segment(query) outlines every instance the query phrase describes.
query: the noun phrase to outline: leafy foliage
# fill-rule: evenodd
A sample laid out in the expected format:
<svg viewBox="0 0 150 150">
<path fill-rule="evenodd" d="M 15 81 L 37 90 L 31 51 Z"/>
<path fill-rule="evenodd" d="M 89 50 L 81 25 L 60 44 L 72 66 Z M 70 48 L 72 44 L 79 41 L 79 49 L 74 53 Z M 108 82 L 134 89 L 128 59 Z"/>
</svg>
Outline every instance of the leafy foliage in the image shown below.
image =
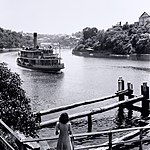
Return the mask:
<svg viewBox="0 0 150 150">
<path fill-rule="evenodd" d="M 0 63 L 0 86 L 1 84 L 0 93 L 0 116 L 2 119 L 7 125 L 12 127 L 13 129 L 18 130 L 22 132 L 27 135 L 34 136 L 36 135 L 36 120 L 32 112 L 30 105 L 30 99 L 25 95 L 25 91 L 23 90 L 21 86 L 22 82 L 18 74 L 16 73 L 12 73 L 7 67 L 4 63 Z"/>
<path fill-rule="evenodd" d="M 6 30 L 2 28 L 0 28 L 0 49 L 5 48 L 19 48 L 24 46 L 25 47 L 32 47 L 33 45 L 33 35 L 32 33 L 28 33 L 18 32 L 18 33 L 14 31 L 8 30 Z M 61 34 L 56 35 L 42 34 L 38 34 L 38 43 L 40 46 L 40 43 L 51 43 L 51 44 L 55 43 L 59 43 L 63 48 L 68 48 L 66 47 L 72 48 L 76 45 L 80 38 L 81 38 L 82 32 L 76 32 L 71 35 Z"/>
<path fill-rule="evenodd" d="M 28 36 L 25 35 L 25 37 L 22 33 L 18 33 L 14 31 L 8 30 L 7 30 L 0 28 L 0 48 L 18 48 L 24 46 L 31 46 L 33 42 L 32 37 Z"/>
<path fill-rule="evenodd" d="M 103 30 L 99 30 L 99 31 L 95 28 L 91 28 L 87 27 L 83 29 L 83 33 L 82 37 L 79 41 L 77 46 L 76 46 L 74 50 L 77 51 L 84 51 L 84 49 L 88 48 L 92 48 L 94 51 L 99 52 L 115 54 L 122 54 L 122 55 L 126 54 L 130 54 L 134 53 L 139 54 L 150 54 L 150 29 L 146 26 L 140 26 L 136 24 L 130 24 L 130 25 L 127 23 L 122 26 L 120 24 L 112 27 L 105 31 Z"/>
</svg>

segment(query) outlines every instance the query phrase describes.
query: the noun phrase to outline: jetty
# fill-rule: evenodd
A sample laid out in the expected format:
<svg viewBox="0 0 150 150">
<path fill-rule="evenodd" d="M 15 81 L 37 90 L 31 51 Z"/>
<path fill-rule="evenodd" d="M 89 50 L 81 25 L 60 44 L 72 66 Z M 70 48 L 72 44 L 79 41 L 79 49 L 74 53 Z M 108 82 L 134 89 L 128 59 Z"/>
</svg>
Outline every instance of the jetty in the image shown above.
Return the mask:
<svg viewBox="0 0 150 150">
<path fill-rule="evenodd" d="M 74 150 L 112 150 L 116 148 L 121 149 L 119 148 L 128 145 L 126 144 L 134 143 L 138 146 L 140 150 L 144 150 L 142 144 L 150 140 L 150 137 L 144 135 L 150 128 L 150 117 L 149 112 L 150 114 L 149 103 L 150 102 L 149 95 L 149 88 L 146 81 L 142 83 L 140 91 L 140 95 L 134 95 L 133 83 L 127 81 L 127 87 L 125 90 L 125 84 L 123 78 L 119 76 L 118 83 L 118 88 L 115 93 L 109 96 L 104 97 L 95 99 L 87 100 L 76 103 L 46 110 L 43 110 L 33 113 L 40 122 L 38 127 L 39 129 L 51 126 L 51 125 L 55 125 L 59 118 L 54 118 L 50 120 L 45 121 L 41 121 L 43 116 L 50 114 L 57 113 L 62 111 L 76 108 L 82 106 L 90 105 L 91 104 L 98 103 L 97 107 L 100 102 L 108 101 L 118 97 L 118 101 L 112 104 L 106 106 L 94 108 L 90 110 L 79 112 L 81 113 L 69 114 L 69 116 L 71 121 L 80 118 L 87 117 L 87 124 L 88 124 L 86 133 L 75 134 L 71 135 L 72 142 Z M 110 129 L 98 132 L 93 132 L 92 130 L 93 126 L 93 122 L 92 117 L 93 115 L 105 112 L 113 109 L 117 107 L 119 111 L 119 115 L 123 115 L 123 112 L 125 108 L 128 110 L 128 115 L 130 118 L 133 114 L 133 111 L 137 111 L 141 113 L 141 121 L 144 125 L 136 127 L 127 128 L 119 129 L 113 129 L 115 130 Z M 0 121 L 1 129 L 5 129 L 13 138 L 13 139 L 17 140 L 19 144 L 18 143 L 19 150 L 24 150 L 28 147 L 29 149 L 36 150 L 46 150 L 50 149 L 46 141 L 56 141 L 58 138 L 58 136 L 42 137 L 38 138 L 24 137 L 21 133 L 17 133 L 13 131 L 1 120 Z M 80 138 L 93 137 L 98 137 L 105 134 L 108 138 L 107 142 L 101 144 L 84 146 L 78 146 L 73 143 Z M 13 146 L 9 144 L 4 138 L 5 137 L 0 137 L 0 145 L 4 145 L 9 150 L 14 150 Z M 115 139 L 113 135 L 117 133 L 125 133 L 121 136 L 116 138 Z M 135 104 L 140 101 L 140 106 Z"/>
</svg>

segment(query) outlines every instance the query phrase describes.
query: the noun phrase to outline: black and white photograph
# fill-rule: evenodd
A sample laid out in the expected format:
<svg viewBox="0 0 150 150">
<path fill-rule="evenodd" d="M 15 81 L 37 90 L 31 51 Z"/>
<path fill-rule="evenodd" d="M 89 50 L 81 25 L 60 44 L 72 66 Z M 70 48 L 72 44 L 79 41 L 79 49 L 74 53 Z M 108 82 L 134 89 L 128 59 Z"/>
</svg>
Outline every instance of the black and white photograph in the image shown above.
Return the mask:
<svg viewBox="0 0 150 150">
<path fill-rule="evenodd" d="M 150 98 L 149 94 L 150 80 L 150 0 L 128 0 L 124 1 L 118 0 L 0 0 L 0 150 L 150 150 Z"/>
</svg>

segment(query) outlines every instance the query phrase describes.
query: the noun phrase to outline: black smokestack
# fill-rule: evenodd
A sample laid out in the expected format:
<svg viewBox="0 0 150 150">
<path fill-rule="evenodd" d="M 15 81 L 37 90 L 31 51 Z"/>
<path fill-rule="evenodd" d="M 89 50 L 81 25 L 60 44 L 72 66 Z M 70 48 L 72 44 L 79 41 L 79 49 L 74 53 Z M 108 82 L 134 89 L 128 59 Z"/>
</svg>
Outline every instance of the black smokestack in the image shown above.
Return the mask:
<svg viewBox="0 0 150 150">
<path fill-rule="evenodd" d="M 34 48 L 37 48 L 37 33 L 34 33 L 33 35 L 34 39 L 33 40 L 34 44 Z"/>
</svg>

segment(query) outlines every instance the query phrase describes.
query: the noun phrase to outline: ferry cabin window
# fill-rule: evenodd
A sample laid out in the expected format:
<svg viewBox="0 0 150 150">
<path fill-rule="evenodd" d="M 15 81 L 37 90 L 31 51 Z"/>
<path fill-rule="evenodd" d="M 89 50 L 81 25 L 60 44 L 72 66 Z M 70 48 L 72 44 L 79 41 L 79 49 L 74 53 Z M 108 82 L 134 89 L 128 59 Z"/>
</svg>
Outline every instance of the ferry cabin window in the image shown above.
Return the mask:
<svg viewBox="0 0 150 150">
<path fill-rule="evenodd" d="M 31 60 L 31 64 L 35 65 L 35 60 Z"/>
<path fill-rule="evenodd" d="M 28 63 L 29 62 L 28 59 L 24 59 L 24 62 Z"/>
<path fill-rule="evenodd" d="M 58 64 L 58 60 L 40 60 L 39 64 L 42 65 L 57 65 Z"/>
</svg>

